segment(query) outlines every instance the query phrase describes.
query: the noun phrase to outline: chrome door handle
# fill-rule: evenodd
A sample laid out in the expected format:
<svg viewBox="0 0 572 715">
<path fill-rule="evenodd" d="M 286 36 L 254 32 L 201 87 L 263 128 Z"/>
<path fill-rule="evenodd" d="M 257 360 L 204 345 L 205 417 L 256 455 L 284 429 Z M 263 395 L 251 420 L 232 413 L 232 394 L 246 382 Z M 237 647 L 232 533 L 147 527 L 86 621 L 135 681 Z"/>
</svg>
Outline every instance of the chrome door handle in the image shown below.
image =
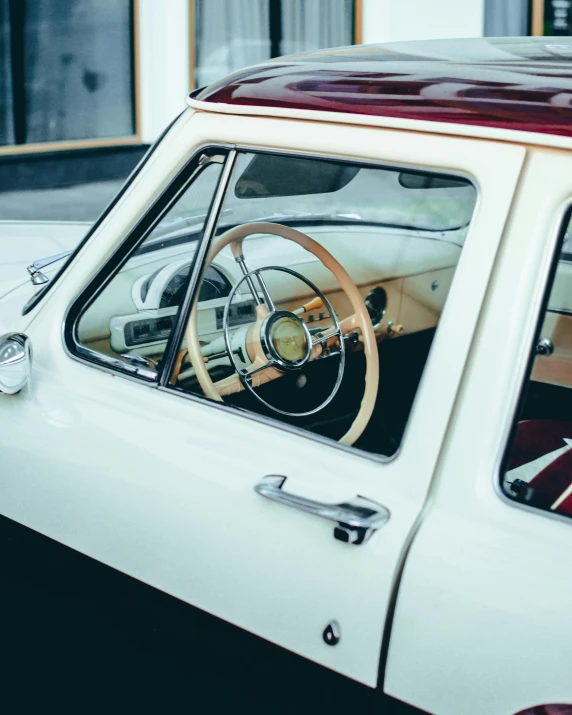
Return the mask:
<svg viewBox="0 0 572 715">
<path fill-rule="evenodd" d="M 334 530 L 334 537 L 341 541 L 358 545 L 363 543 L 378 529 L 385 525 L 391 516 L 388 509 L 381 505 L 358 495 L 346 502 L 335 504 L 324 503 L 305 498 L 282 490 L 287 478 L 279 475 L 267 475 L 254 487 L 255 491 L 262 496 L 276 502 L 338 523 Z"/>
</svg>

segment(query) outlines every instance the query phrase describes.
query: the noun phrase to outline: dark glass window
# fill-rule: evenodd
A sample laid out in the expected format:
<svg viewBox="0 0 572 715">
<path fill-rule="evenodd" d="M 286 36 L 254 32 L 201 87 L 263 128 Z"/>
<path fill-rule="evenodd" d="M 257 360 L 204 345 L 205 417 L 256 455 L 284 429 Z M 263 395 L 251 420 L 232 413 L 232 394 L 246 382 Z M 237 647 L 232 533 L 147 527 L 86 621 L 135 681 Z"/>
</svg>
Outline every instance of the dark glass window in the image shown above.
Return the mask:
<svg viewBox="0 0 572 715">
<path fill-rule="evenodd" d="M 352 44 L 354 40 L 354 22 L 355 0 L 314 0 L 310 3 L 306 0 L 195 0 L 195 86 L 199 87 L 208 85 L 236 70 L 282 55 Z"/>
<path fill-rule="evenodd" d="M 125 0 L 27 0 L 26 5 L 24 40 L 25 111 L 28 142 L 44 142 L 74 139 L 122 136 L 134 134 L 132 102 L 131 49 L 131 1 Z"/>
<path fill-rule="evenodd" d="M 0 3 L 0 144 L 9 144 L 14 142 L 13 129 L 12 98 L 10 48 L 10 34 L 9 11 L 8 0 L 1 0 Z"/>
<path fill-rule="evenodd" d="M 529 34 L 530 26 L 530 4 L 529 0 L 502 0 L 502 3 L 497 0 L 485 0 L 484 36 L 490 37 L 525 36 Z"/>
<path fill-rule="evenodd" d="M 32 143 L 128 136 L 135 134 L 133 51 L 133 0 L 4 0 L 0 1 L 0 143 Z"/>
</svg>

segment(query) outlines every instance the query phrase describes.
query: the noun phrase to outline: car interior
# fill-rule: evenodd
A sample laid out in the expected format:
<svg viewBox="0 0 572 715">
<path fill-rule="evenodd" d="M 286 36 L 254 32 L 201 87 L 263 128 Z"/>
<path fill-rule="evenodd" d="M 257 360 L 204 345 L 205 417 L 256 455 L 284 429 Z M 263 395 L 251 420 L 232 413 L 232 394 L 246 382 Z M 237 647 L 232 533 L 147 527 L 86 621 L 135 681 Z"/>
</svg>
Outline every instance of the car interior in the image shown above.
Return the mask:
<svg viewBox="0 0 572 715">
<path fill-rule="evenodd" d="M 524 386 L 517 424 L 505 458 L 506 468 L 503 478 L 503 488 L 508 497 L 520 502 L 561 515 L 572 516 L 572 393 L 572 292 L 572 256 L 570 249 L 572 231 L 569 224 L 558 259 L 538 339 L 535 346 L 531 373 Z"/>
<path fill-rule="evenodd" d="M 476 205 L 476 189 L 468 178 L 418 170 L 261 152 L 238 152 L 207 255 L 201 266 L 194 304 L 187 323 L 170 382 L 174 389 L 215 400 L 347 444 L 375 455 L 390 456 L 398 451 Z M 112 357 L 116 366 L 160 372 L 165 351 L 193 275 L 212 198 L 221 176 L 221 163 L 208 161 L 79 318 L 75 331 L 79 350 L 93 359 Z"/>
</svg>

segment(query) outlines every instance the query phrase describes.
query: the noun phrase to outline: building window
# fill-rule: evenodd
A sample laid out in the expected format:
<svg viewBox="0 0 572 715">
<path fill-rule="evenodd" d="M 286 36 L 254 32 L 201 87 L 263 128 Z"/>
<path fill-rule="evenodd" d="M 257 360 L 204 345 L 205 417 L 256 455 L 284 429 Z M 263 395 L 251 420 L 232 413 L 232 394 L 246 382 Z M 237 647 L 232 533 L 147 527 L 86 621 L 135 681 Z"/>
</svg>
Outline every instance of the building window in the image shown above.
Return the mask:
<svg viewBox="0 0 572 715">
<path fill-rule="evenodd" d="M 352 44 L 356 41 L 355 32 L 355 16 L 360 0 L 319 0 L 309 3 L 305 0 L 194 0 L 191 4 L 191 10 L 194 20 L 194 63 L 193 78 L 195 87 L 207 86 L 234 71 L 278 56 Z"/>
<path fill-rule="evenodd" d="M 9 17 L 9 9 L 8 0 L 0 0 L 0 144 L 8 144 L 13 143 L 13 109 L 11 79 Z"/>
<path fill-rule="evenodd" d="M 500 2 L 497 0 L 485 0 L 485 14 L 484 33 L 485 37 L 495 37 L 526 36 L 530 34 L 530 16 L 529 0 L 504 0 Z"/>
<path fill-rule="evenodd" d="M 134 0 L 4 0 L 0 0 L 0 144 L 22 144 L 102 139 L 130 136 L 136 134 L 134 110 Z"/>
</svg>

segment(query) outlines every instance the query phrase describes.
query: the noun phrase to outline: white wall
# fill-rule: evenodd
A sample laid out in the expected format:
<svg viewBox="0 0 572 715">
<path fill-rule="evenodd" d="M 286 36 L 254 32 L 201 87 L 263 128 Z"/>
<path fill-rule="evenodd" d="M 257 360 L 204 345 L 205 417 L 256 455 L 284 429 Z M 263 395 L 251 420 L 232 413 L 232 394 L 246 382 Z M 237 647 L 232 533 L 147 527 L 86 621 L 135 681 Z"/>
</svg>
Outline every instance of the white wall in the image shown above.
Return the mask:
<svg viewBox="0 0 572 715">
<path fill-rule="evenodd" d="M 363 42 L 366 43 L 462 37 L 479 37 L 483 35 L 484 21 L 484 0 L 363 0 Z"/>
<path fill-rule="evenodd" d="M 151 144 L 168 124 L 185 106 L 185 98 L 190 89 L 189 8 L 189 0 L 139 0 L 139 7 L 140 108 L 141 116 L 142 142 Z"/>
</svg>

